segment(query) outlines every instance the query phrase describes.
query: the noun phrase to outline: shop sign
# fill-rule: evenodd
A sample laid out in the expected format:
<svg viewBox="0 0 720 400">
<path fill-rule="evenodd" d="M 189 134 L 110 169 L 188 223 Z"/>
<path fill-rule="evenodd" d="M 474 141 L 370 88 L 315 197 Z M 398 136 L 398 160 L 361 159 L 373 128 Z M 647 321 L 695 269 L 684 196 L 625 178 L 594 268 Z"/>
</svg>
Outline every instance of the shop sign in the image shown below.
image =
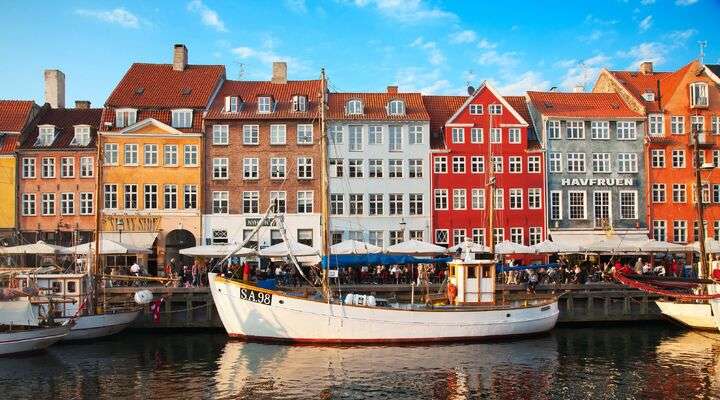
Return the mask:
<svg viewBox="0 0 720 400">
<path fill-rule="evenodd" d="M 561 186 L 633 186 L 634 180 L 631 178 L 564 178 L 561 181 Z"/>
</svg>

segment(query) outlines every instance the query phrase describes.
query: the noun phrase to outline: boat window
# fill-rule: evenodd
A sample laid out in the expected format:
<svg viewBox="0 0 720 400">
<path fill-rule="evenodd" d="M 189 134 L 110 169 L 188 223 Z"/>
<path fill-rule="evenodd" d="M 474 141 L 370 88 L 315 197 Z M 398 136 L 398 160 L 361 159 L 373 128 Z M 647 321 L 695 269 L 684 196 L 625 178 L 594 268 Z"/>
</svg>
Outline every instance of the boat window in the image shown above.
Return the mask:
<svg viewBox="0 0 720 400">
<path fill-rule="evenodd" d="M 75 281 L 70 281 L 68 282 L 67 283 L 67 293 L 76 293 L 77 291 L 77 282 Z"/>
<path fill-rule="evenodd" d="M 479 267 L 468 267 L 468 279 L 473 279 L 477 278 L 477 268 Z"/>
<path fill-rule="evenodd" d="M 450 266 L 449 269 L 449 276 L 455 276 L 455 268 L 454 266 Z"/>
<path fill-rule="evenodd" d="M 57 281 L 53 281 L 51 284 L 52 292 L 55 293 L 60 293 L 62 289 L 61 282 Z"/>
<path fill-rule="evenodd" d="M 491 278 L 491 271 L 489 267 L 485 267 L 487 268 L 483 268 L 482 275 L 483 278 Z"/>
</svg>

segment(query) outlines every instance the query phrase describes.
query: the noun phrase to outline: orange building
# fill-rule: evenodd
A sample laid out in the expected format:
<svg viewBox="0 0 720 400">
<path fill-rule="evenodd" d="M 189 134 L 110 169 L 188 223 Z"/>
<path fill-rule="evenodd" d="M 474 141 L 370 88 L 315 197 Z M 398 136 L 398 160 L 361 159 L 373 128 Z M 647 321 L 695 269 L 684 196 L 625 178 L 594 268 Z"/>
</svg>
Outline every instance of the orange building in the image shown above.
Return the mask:
<svg viewBox="0 0 720 400">
<path fill-rule="evenodd" d="M 713 163 L 716 168 L 720 165 L 720 93 L 716 76 L 704 65 L 696 60 L 673 72 L 654 72 L 652 62 L 643 62 L 638 71 L 602 71 L 594 88 L 594 92 L 616 92 L 623 98 L 631 109 L 647 116 L 646 153 L 646 171 L 648 178 L 646 189 L 646 200 L 648 224 L 652 238 L 682 243 L 695 241 L 698 237 L 698 229 L 695 194 L 695 176 L 693 132 L 699 132 L 699 150 L 702 163 Z M 705 204 L 705 228 L 708 235 L 720 239 L 720 171 L 702 169 L 701 173 L 703 185 L 703 200 Z"/>
</svg>

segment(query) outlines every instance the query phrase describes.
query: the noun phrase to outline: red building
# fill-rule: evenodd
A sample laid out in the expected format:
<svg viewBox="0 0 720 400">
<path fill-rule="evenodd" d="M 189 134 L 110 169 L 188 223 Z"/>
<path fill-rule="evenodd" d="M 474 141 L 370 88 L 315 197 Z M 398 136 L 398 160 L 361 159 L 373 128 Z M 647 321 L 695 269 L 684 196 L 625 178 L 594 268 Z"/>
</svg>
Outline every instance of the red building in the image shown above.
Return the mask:
<svg viewBox="0 0 720 400">
<path fill-rule="evenodd" d="M 544 208 L 544 166 L 543 155 L 530 123 L 531 119 L 524 97 L 501 97 L 489 84 L 485 83 L 470 96 L 424 96 L 425 105 L 431 117 L 432 147 L 431 155 L 433 204 L 432 211 L 432 226 L 435 244 L 451 246 L 467 239 L 483 244 L 489 243 L 490 184 L 493 174 L 495 181 L 494 214 L 494 231 L 495 243 L 506 240 L 530 246 L 545 239 L 546 231 Z M 489 170 L 494 166 L 494 174 Z"/>
</svg>

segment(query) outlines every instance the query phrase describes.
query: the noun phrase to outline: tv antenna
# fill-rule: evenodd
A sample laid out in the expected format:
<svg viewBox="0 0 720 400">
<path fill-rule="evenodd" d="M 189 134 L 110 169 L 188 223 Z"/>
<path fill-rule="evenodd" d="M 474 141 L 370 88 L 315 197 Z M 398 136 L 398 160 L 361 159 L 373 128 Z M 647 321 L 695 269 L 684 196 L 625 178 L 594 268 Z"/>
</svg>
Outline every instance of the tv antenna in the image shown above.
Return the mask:
<svg viewBox="0 0 720 400">
<path fill-rule="evenodd" d="M 245 68 L 245 64 L 241 62 L 236 62 L 236 63 L 238 66 L 238 80 L 242 80 L 243 78 Z"/>
<path fill-rule="evenodd" d="M 698 41 L 698 42 L 700 48 L 699 61 L 701 64 L 704 63 L 704 48 L 707 47 L 708 42 L 706 40 L 704 41 Z"/>
</svg>

